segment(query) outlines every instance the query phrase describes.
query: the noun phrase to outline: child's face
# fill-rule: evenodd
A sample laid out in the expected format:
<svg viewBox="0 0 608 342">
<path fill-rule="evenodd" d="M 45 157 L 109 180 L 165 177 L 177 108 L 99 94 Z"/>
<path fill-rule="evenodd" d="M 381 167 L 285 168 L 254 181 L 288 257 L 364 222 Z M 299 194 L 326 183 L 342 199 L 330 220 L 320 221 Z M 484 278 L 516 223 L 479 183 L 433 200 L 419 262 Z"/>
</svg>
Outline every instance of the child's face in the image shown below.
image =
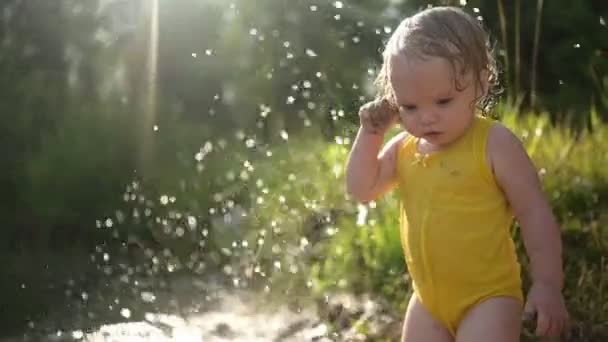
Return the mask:
<svg viewBox="0 0 608 342">
<path fill-rule="evenodd" d="M 442 57 L 429 57 L 424 59 L 396 56 L 391 59 L 391 67 L 390 80 L 399 109 L 402 127 L 410 134 L 424 140 L 432 145 L 445 146 L 462 136 L 472 122 L 475 114 L 475 100 L 480 94 L 476 89 L 472 72 L 459 77 L 459 91 L 454 81 L 454 72 L 450 63 Z"/>
</svg>

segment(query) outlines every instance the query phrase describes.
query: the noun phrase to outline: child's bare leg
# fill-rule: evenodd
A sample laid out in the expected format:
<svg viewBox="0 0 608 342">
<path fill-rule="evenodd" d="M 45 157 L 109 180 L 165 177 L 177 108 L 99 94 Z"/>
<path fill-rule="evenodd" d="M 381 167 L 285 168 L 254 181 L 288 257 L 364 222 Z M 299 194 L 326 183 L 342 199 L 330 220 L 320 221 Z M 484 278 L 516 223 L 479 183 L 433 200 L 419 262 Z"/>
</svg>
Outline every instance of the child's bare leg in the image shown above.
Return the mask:
<svg viewBox="0 0 608 342">
<path fill-rule="evenodd" d="M 428 311 L 424 308 L 414 293 L 410 299 L 404 321 L 402 337 L 402 342 L 453 342 L 453 338 L 445 327 L 441 323 L 434 319 Z"/>
<path fill-rule="evenodd" d="M 483 342 L 487 341 L 500 342 L 518 342 L 520 337 L 521 325 L 522 305 L 520 301 L 514 298 L 508 297 L 495 297 L 482 302 L 473 307 L 465 316 L 459 325 L 456 338 L 456 342 Z"/>
</svg>

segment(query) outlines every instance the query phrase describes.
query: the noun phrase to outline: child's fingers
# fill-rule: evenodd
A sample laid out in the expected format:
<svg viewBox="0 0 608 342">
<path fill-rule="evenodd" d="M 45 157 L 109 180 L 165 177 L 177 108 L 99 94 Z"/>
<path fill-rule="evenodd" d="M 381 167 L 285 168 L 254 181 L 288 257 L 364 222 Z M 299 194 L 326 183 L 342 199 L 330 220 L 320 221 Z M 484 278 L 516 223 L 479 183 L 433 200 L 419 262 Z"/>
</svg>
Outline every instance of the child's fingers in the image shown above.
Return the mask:
<svg viewBox="0 0 608 342">
<path fill-rule="evenodd" d="M 546 336 L 549 331 L 551 322 L 548 316 L 544 311 L 545 310 L 538 310 L 537 314 L 538 316 L 537 321 L 537 325 L 536 334 L 539 336 Z"/>
<path fill-rule="evenodd" d="M 553 319 L 549 318 L 549 322 L 546 334 L 546 336 L 551 337 L 558 337 L 559 335 L 560 328 L 560 324 L 558 320 L 554 318 Z"/>
<path fill-rule="evenodd" d="M 534 305 L 531 301 L 526 301 L 522 316 L 522 320 L 525 321 L 531 321 L 535 319 L 536 311 L 536 309 Z"/>
</svg>

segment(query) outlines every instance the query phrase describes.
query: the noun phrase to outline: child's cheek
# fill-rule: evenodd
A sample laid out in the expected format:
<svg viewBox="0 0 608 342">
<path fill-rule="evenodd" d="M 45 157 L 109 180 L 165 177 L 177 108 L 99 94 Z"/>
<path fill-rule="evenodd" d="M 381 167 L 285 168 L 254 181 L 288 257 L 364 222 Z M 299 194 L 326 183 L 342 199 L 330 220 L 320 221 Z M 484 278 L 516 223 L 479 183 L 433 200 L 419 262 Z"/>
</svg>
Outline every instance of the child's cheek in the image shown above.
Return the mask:
<svg viewBox="0 0 608 342">
<path fill-rule="evenodd" d="M 412 117 L 410 116 L 409 118 L 404 116 L 405 115 L 401 115 L 400 118 L 400 123 L 403 129 L 409 133 L 410 134 L 415 136 L 417 135 L 417 131 L 416 126 Z"/>
</svg>

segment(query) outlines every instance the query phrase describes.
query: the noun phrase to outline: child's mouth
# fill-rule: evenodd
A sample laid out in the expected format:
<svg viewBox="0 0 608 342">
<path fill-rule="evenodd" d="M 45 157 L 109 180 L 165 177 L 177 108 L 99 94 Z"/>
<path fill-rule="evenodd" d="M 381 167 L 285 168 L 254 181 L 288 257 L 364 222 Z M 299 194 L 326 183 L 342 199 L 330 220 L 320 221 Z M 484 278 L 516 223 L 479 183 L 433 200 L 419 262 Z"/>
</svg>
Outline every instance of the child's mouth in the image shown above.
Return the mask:
<svg viewBox="0 0 608 342">
<path fill-rule="evenodd" d="M 433 132 L 428 132 L 423 135 L 426 138 L 435 138 L 442 134 L 440 133 L 442 132 L 435 131 L 431 131 Z"/>
</svg>

